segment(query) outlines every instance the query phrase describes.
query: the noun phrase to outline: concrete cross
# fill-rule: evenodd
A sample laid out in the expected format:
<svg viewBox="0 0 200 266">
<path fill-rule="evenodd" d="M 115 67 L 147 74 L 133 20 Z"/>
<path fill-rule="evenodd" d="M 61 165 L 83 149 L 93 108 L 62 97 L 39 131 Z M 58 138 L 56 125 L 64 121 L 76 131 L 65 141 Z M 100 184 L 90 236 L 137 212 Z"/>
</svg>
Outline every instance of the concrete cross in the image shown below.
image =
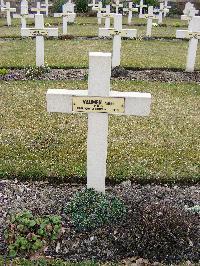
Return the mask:
<svg viewBox="0 0 200 266">
<path fill-rule="evenodd" d="M 64 4 L 66 12 L 75 14 L 75 17 L 74 15 L 70 16 L 68 22 L 73 23 L 75 22 L 76 14 L 74 11 L 75 4 L 70 1 L 72 0 L 68 1 L 65 5 Z"/>
<path fill-rule="evenodd" d="M 45 7 L 41 7 L 41 6 L 40 2 L 37 2 L 37 7 L 35 8 L 36 7 L 31 8 L 32 13 L 33 12 L 37 12 L 35 13 L 40 14 L 40 12 L 46 12 L 46 8 Z"/>
<path fill-rule="evenodd" d="M 113 42 L 112 61 L 112 67 L 120 66 L 120 57 L 121 43 L 121 39 L 122 37 L 131 38 L 135 38 L 137 35 L 137 30 L 135 29 L 122 29 L 122 15 L 120 14 L 115 14 L 114 19 L 114 28 L 99 28 L 99 37 L 113 37 Z"/>
<path fill-rule="evenodd" d="M 190 9 L 193 8 L 194 8 L 194 4 L 190 3 L 192 2 L 187 2 L 185 5 L 185 7 L 183 11 L 183 14 L 186 15 L 187 15 Z"/>
<path fill-rule="evenodd" d="M 97 5 L 95 0 L 93 0 L 92 3 L 88 4 L 89 7 L 98 7 L 98 3 Z"/>
<path fill-rule="evenodd" d="M 140 15 L 140 18 L 144 18 L 147 19 L 147 28 L 146 35 L 147 37 L 151 37 L 152 27 L 152 22 L 153 18 L 154 20 L 158 19 L 158 15 L 157 17 L 153 12 L 153 6 L 149 6 L 148 9 L 148 14 L 144 14 Z"/>
<path fill-rule="evenodd" d="M 198 40 L 200 40 L 200 16 L 194 16 L 190 22 L 189 25 L 188 30 L 177 30 L 176 33 L 176 38 L 185 38 L 189 39 L 189 45 L 187 58 L 186 67 L 186 71 L 191 72 L 195 71 L 194 70 L 195 62 L 196 58 L 196 54 L 198 45 Z"/>
<path fill-rule="evenodd" d="M 132 13 L 134 12 L 138 12 L 138 8 L 134 7 L 133 8 L 133 3 L 131 2 L 129 2 L 129 4 L 128 8 L 123 8 L 123 12 L 128 12 L 128 23 L 130 26 L 132 19 Z"/>
<path fill-rule="evenodd" d="M 169 8 L 170 10 L 171 6 L 168 6 L 168 0 L 165 0 L 164 3 L 164 16 L 165 18 L 168 12 L 169 14 Z M 168 10 L 168 11 L 167 12 L 167 10 Z"/>
<path fill-rule="evenodd" d="M 66 35 L 67 33 L 67 24 L 70 20 L 72 16 L 75 20 L 76 14 L 74 13 L 70 13 L 67 11 L 67 7 L 65 3 L 62 7 L 62 13 L 54 13 L 54 17 L 63 17 L 63 35 Z"/>
<path fill-rule="evenodd" d="M 26 28 L 26 19 L 29 18 L 34 18 L 34 14 L 29 14 L 28 11 L 28 1 L 26 0 L 22 0 L 21 3 L 21 9 L 20 14 L 13 14 L 13 18 L 20 18 L 21 20 L 21 26 L 22 28 Z"/>
<path fill-rule="evenodd" d="M 160 8 L 158 8 L 154 9 L 155 14 L 156 13 L 159 13 L 158 18 L 158 24 L 162 24 L 163 18 L 164 11 L 165 12 L 169 12 L 169 9 L 168 9 L 164 7 L 164 3 L 160 3 Z"/>
<path fill-rule="evenodd" d="M 140 8 L 140 15 L 144 14 L 143 13 L 143 8 L 148 6 L 143 4 L 143 0 L 140 0 L 140 4 L 135 6 L 139 8 Z"/>
<path fill-rule="evenodd" d="M 110 28 L 110 18 L 114 18 L 115 13 L 114 15 L 114 13 L 110 13 L 110 5 L 106 5 L 106 12 L 104 13 L 97 14 L 97 17 L 103 19 L 105 19 L 105 28 Z"/>
<path fill-rule="evenodd" d="M 6 7 L 5 2 L 4 4 L 4 0 L 1 0 L 0 5 L 1 9 L 2 7 Z"/>
<path fill-rule="evenodd" d="M 45 4 L 42 3 L 41 6 L 42 7 L 46 9 L 45 13 L 46 11 L 46 15 L 48 18 L 49 8 L 50 6 L 51 8 L 52 4 L 49 4 L 48 0 L 45 0 Z"/>
<path fill-rule="evenodd" d="M 191 7 L 185 15 L 181 15 L 181 20 L 187 20 L 188 22 L 188 24 L 195 15 L 199 13 L 199 10 L 196 10 L 193 6 L 192 9 Z"/>
<path fill-rule="evenodd" d="M 88 119 L 87 150 L 87 188 L 92 188 L 100 192 L 105 193 L 106 164 L 107 156 L 107 149 L 108 145 L 107 141 L 108 133 L 108 117 L 110 114 L 121 115 L 125 115 L 148 116 L 150 112 L 151 98 L 151 94 L 147 93 L 110 91 L 111 65 L 111 53 L 89 53 L 89 65 L 88 90 L 49 89 L 46 94 L 47 106 L 47 112 L 68 113 L 88 113 Z"/>
<path fill-rule="evenodd" d="M 92 7 L 93 12 L 94 11 L 97 11 L 98 24 L 100 25 L 101 23 L 101 12 L 107 11 L 106 10 L 106 9 L 102 7 L 102 2 L 100 2 L 99 1 L 98 6 L 96 6 Z"/>
<path fill-rule="evenodd" d="M 58 37 L 58 28 L 45 28 L 44 25 L 44 18 L 42 14 L 36 14 L 35 17 L 35 28 L 22 28 L 21 31 L 21 36 L 24 37 L 36 37 L 36 66 L 44 66 L 44 36 L 51 36 Z"/>
<path fill-rule="evenodd" d="M 111 5 L 117 9 L 115 10 L 118 15 L 119 12 L 119 8 L 123 8 L 123 4 L 120 4 L 120 2 L 121 1 L 117 0 L 114 2 L 116 3 Z"/>
<path fill-rule="evenodd" d="M 6 2 L 6 3 L 5 7 L 1 7 L 1 12 L 6 12 L 7 20 L 7 26 L 11 26 L 11 12 L 16 12 L 16 8 L 11 8 L 10 6 L 10 2 Z"/>
</svg>

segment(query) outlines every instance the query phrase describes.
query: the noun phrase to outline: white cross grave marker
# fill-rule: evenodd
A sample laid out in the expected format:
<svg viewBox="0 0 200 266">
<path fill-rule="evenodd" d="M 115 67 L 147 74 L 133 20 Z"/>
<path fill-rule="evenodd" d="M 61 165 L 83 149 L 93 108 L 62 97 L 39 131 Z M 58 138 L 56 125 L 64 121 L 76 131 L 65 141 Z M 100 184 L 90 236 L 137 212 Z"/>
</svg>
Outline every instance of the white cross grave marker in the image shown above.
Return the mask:
<svg viewBox="0 0 200 266">
<path fill-rule="evenodd" d="M 48 18 L 49 8 L 50 6 L 51 8 L 52 4 L 49 4 L 48 0 L 45 0 L 45 4 L 41 4 L 41 8 L 42 7 L 46 9 L 45 13 L 46 11 L 46 15 Z"/>
<path fill-rule="evenodd" d="M 122 29 L 122 15 L 120 14 L 115 14 L 114 17 L 114 28 L 99 28 L 99 37 L 113 37 L 113 42 L 112 61 L 112 67 L 120 66 L 120 57 L 121 43 L 121 39 L 122 37 L 131 38 L 135 38 L 137 35 L 137 30 L 135 29 Z"/>
<path fill-rule="evenodd" d="M 197 10 L 193 7 L 192 6 L 189 10 L 188 8 L 188 11 L 185 15 L 181 15 L 181 20 L 187 20 L 188 22 L 188 24 L 195 15 L 199 13 L 199 10 Z"/>
<path fill-rule="evenodd" d="M 157 17 L 153 12 L 153 6 L 149 6 L 148 9 L 148 14 L 144 14 L 140 15 L 140 18 L 144 18 L 147 19 L 147 28 L 146 35 L 147 37 L 151 37 L 152 27 L 152 20 L 158 19 L 158 15 Z"/>
<path fill-rule="evenodd" d="M 143 4 L 143 0 L 140 0 L 140 4 L 135 6 L 139 8 L 140 8 L 140 14 L 138 15 L 142 15 L 143 13 L 143 8 L 148 6 Z"/>
<path fill-rule="evenodd" d="M 42 14 L 36 14 L 35 17 L 35 28 L 21 28 L 21 36 L 24 37 L 36 37 L 36 66 L 44 66 L 44 36 L 51 36 L 58 37 L 58 28 L 45 28 L 44 25 L 44 18 Z"/>
<path fill-rule="evenodd" d="M 164 3 L 164 16 L 165 18 L 168 12 L 169 14 L 169 8 L 170 10 L 171 6 L 168 6 L 168 0 L 165 0 Z"/>
<path fill-rule="evenodd" d="M 97 5 L 95 0 L 93 0 L 92 3 L 88 4 L 89 7 L 98 7 L 98 3 Z"/>
<path fill-rule="evenodd" d="M 88 113 L 88 119 L 87 150 L 87 188 L 92 188 L 100 192 L 105 193 L 106 163 L 107 155 L 108 119 L 108 114 L 125 115 L 148 116 L 150 112 L 151 98 L 151 94 L 147 93 L 110 91 L 111 65 L 111 53 L 93 53 L 95 52 L 89 54 L 89 65 L 88 90 L 77 90 L 55 89 L 49 89 L 46 94 L 47 104 L 47 112 L 70 113 Z"/>
<path fill-rule="evenodd" d="M 160 8 L 158 8 L 154 9 L 154 12 L 159 13 L 158 18 L 158 24 L 162 24 L 163 20 L 163 15 L 165 11 L 168 12 L 169 12 L 169 9 L 166 9 L 164 5 L 164 3 L 160 3 Z"/>
<path fill-rule="evenodd" d="M 1 0 L 0 5 L 1 9 L 2 7 L 6 7 L 5 2 L 4 4 L 4 0 Z"/>
<path fill-rule="evenodd" d="M 34 18 L 34 14 L 29 14 L 28 11 L 28 1 L 26 0 L 22 0 L 21 3 L 21 10 L 20 14 L 13 14 L 13 18 L 20 18 L 21 20 L 21 26 L 22 28 L 26 28 L 26 19 L 29 18 Z"/>
<path fill-rule="evenodd" d="M 46 12 L 46 7 L 41 7 L 41 6 L 40 2 L 37 2 L 37 7 L 35 8 L 36 7 L 31 8 L 32 13 L 33 12 L 36 12 L 36 14 L 40 14 L 40 12 Z"/>
<path fill-rule="evenodd" d="M 113 3 L 112 6 L 116 8 L 115 12 L 116 11 L 115 13 L 118 14 L 119 12 L 119 8 L 123 8 L 123 4 L 122 3 L 121 5 L 119 0 L 116 0 L 114 5 Z"/>
<path fill-rule="evenodd" d="M 7 26 L 11 26 L 11 12 L 16 12 L 16 8 L 11 8 L 10 6 L 10 2 L 6 2 L 6 3 L 5 7 L 1 7 L 1 12 L 6 12 L 7 20 Z"/>
<path fill-rule="evenodd" d="M 138 12 L 138 8 L 134 7 L 133 8 L 133 3 L 131 2 L 129 2 L 129 7 L 127 8 L 123 8 L 123 12 L 128 12 L 128 23 L 130 26 L 132 19 L 132 13 L 134 12 Z"/>
<path fill-rule="evenodd" d="M 110 28 L 110 18 L 114 18 L 114 13 L 110 13 L 110 5 L 106 5 L 106 12 L 104 13 L 97 14 L 97 17 L 103 19 L 105 19 L 105 28 Z"/>
<path fill-rule="evenodd" d="M 101 12 L 106 11 L 106 9 L 102 7 L 102 2 L 99 2 L 98 6 L 96 6 L 92 7 L 93 12 L 94 11 L 97 11 L 98 24 L 100 25 L 101 23 Z"/>
<path fill-rule="evenodd" d="M 183 14 L 186 15 L 187 15 L 190 9 L 193 8 L 194 8 L 194 4 L 190 3 L 192 2 L 187 2 L 185 5 L 185 7 L 183 11 Z"/>
<path fill-rule="evenodd" d="M 195 71 L 194 70 L 196 55 L 198 43 L 198 40 L 200 40 L 200 16 L 194 16 L 190 22 L 189 25 L 188 30 L 177 30 L 176 33 L 176 38 L 185 38 L 189 39 L 189 45 L 187 59 L 186 67 L 186 71 L 191 72 Z"/>
<path fill-rule="evenodd" d="M 67 23 L 69 22 L 71 17 L 73 17 L 75 20 L 76 14 L 74 13 L 70 13 L 67 11 L 67 7 L 65 3 L 62 7 L 62 13 L 54 13 L 54 17 L 63 17 L 63 35 L 66 35 L 67 33 Z"/>
</svg>

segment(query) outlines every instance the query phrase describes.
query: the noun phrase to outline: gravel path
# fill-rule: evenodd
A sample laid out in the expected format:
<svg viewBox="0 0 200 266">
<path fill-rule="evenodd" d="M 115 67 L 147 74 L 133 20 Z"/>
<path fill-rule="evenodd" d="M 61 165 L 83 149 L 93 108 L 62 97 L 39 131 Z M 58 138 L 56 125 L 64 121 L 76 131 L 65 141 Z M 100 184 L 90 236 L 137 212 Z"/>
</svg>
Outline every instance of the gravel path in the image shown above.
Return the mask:
<svg viewBox="0 0 200 266">
<path fill-rule="evenodd" d="M 13 213 L 27 209 L 31 210 L 35 214 L 43 215 L 50 214 L 62 214 L 63 208 L 74 193 L 83 188 L 83 185 L 71 184 L 67 184 L 53 185 L 46 182 L 21 182 L 17 181 L 1 180 L 0 183 L 0 234 L 1 252 L 5 253 L 5 247 L 3 235 L 3 230 L 9 213 Z M 77 233 L 68 220 L 65 225 L 65 235 L 59 244 L 60 246 L 56 253 L 55 247 L 50 247 L 47 253 L 54 256 L 61 257 L 68 260 L 77 261 L 84 259 L 114 260 L 118 260 L 131 256 L 130 252 L 126 252 L 120 255 L 118 247 L 116 252 L 116 245 L 113 245 L 113 235 L 118 229 L 109 227 L 96 230 L 95 232 L 87 233 Z M 125 204 L 128 206 L 144 204 L 161 204 L 169 204 L 180 209 L 180 210 L 185 208 L 185 206 L 191 207 L 200 204 L 200 185 L 188 186 L 177 186 L 177 185 L 170 187 L 166 185 L 145 185 L 145 186 L 134 184 L 128 181 L 119 185 L 107 187 L 107 192 L 117 196 L 124 200 Z M 196 260 L 200 259 L 199 255 L 195 254 L 190 256 Z M 119 241 L 123 235 L 119 232 Z M 126 225 L 121 229 L 126 230 Z"/>
<path fill-rule="evenodd" d="M 122 68 L 117 68 L 112 71 L 112 78 L 122 80 L 145 81 L 156 81 L 172 83 L 173 82 L 196 82 L 200 84 L 200 71 L 196 71 L 192 73 L 180 71 L 163 70 L 159 69 L 147 70 L 126 70 Z M 41 80 L 82 80 L 87 79 L 87 75 L 88 71 L 87 69 L 51 69 L 49 73 L 47 73 L 36 79 Z M 0 75 L 0 80 L 8 81 L 17 80 L 28 80 L 25 74 L 25 70 L 21 69 L 16 69 L 12 70 L 9 70 L 9 73 L 5 75 Z"/>
</svg>

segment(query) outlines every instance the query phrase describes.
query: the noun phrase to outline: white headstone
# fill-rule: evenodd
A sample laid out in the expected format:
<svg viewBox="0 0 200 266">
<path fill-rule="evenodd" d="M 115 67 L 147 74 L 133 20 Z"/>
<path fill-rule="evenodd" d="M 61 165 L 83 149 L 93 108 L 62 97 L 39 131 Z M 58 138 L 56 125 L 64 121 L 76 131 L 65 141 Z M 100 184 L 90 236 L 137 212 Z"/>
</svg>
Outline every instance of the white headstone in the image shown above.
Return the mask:
<svg viewBox="0 0 200 266">
<path fill-rule="evenodd" d="M 2 0 L 0 1 L 0 5 L 1 9 L 2 7 L 6 7 L 5 2 L 4 4 L 4 0 Z"/>
<path fill-rule="evenodd" d="M 171 6 L 168 6 L 168 0 L 165 0 L 164 3 L 164 16 L 165 18 L 168 12 L 169 14 L 169 8 L 170 10 Z"/>
<path fill-rule="evenodd" d="M 123 8 L 123 4 L 122 3 L 121 5 L 119 0 L 116 0 L 115 3 L 116 4 L 112 4 L 113 8 L 114 6 L 116 10 L 115 9 L 117 15 L 119 12 L 119 8 Z"/>
<path fill-rule="evenodd" d="M 158 8 L 154 9 L 154 12 L 159 13 L 158 16 L 158 24 L 161 24 L 163 20 L 163 16 L 164 12 L 169 12 L 169 11 L 166 7 L 165 9 L 164 3 L 160 3 L 160 8 Z"/>
<path fill-rule="evenodd" d="M 90 2 L 88 5 L 90 7 L 98 7 L 98 3 L 97 5 L 95 0 L 93 0 L 91 4 Z"/>
<path fill-rule="evenodd" d="M 36 7 L 31 8 L 32 13 L 33 12 L 36 12 L 36 14 L 40 14 L 40 12 L 46 12 L 46 7 L 41 7 L 41 6 L 40 2 L 37 2 L 37 7 L 35 8 Z"/>
<path fill-rule="evenodd" d="M 51 8 L 52 4 L 50 4 L 48 0 L 45 0 L 45 4 L 41 4 L 41 7 L 45 8 L 46 10 L 45 9 L 46 15 L 48 18 L 49 8 L 50 6 Z"/>
<path fill-rule="evenodd" d="M 195 71 L 194 70 L 196 57 L 197 48 L 198 44 L 198 40 L 200 40 L 200 16 L 194 16 L 190 22 L 189 25 L 188 30 L 177 30 L 176 33 L 176 38 L 185 38 L 189 39 L 189 45 L 187 59 L 186 67 L 186 71 L 191 72 Z"/>
<path fill-rule="evenodd" d="M 134 12 L 138 12 L 138 8 L 133 7 L 133 3 L 131 2 L 129 2 L 129 7 L 127 8 L 123 8 L 123 12 L 128 12 L 128 24 L 130 25 L 132 21 L 132 13 Z"/>
<path fill-rule="evenodd" d="M 140 8 L 140 15 L 144 14 L 143 13 L 143 8 L 148 6 L 143 4 L 143 0 L 140 0 L 140 4 L 135 6 L 139 8 Z"/>
<path fill-rule="evenodd" d="M 110 5 L 106 5 L 106 12 L 104 13 L 97 14 L 97 17 L 103 19 L 105 19 L 105 28 L 109 28 L 110 26 L 110 18 L 114 18 L 114 13 L 110 13 Z"/>
<path fill-rule="evenodd" d="M 58 29 L 56 28 L 45 28 L 44 25 L 44 18 L 42 14 L 36 14 L 35 17 L 35 28 L 22 28 L 21 31 L 21 36 L 24 37 L 36 37 L 36 66 L 44 66 L 44 36 L 51 36 L 58 37 Z"/>
<path fill-rule="evenodd" d="M 135 29 L 122 29 L 122 15 L 120 14 L 115 14 L 114 17 L 114 28 L 99 28 L 99 37 L 113 37 L 113 42 L 112 61 L 112 66 L 113 68 L 120 65 L 120 59 L 121 43 L 121 39 L 122 37 L 131 38 L 135 38 L 137 35 L 137 30 Z"/>
<path fill-rule="evenodd" d="M 110 91 L 111 65 L 111 53 L 89 53 L 89 65 L 88 90 L 77 90 L 55 89 L 49 89 L 46 96 L 47 102 L 47 112 L 76 113 L 88 113 L 88 124 L 87 147 L 87 188 L 92 188 L 97 191 L 105 193 L 106 163 L 107 155 L 108 117 L 109 114 L 125 115 L 148 116 L 150 112 L 151 98 L 151 94 L 147 93 Z"/>
<path fill-rule="evenodd" d="M 188 22 L 189 23 L 193 17 L 197 15 L 199 12 L 199 10 L 197 10 L 193 7 L 189 9 L 187 13 L 188 14 L 182 15 L 181 16 L 181 20 L 187 20 Z"/>
<path fill-rule="evenodd" d="M 105 11 L 106 11 L 106 9 L 102 7 L 102 2 L 99 2 L 97 8 L 96 6 L 92 7 L 93 12 L 94 11 L 97 11 L 98 24 L 101 25 L 101 13 Z"/>
<path fill-rule="evenodd" d="M 149 6 L 148 9 L 148 14 L 144 14 L 140 15 L 140 18 L 143 18 L 147 19 L 147 28 L 146 35 L 147 37 L 151 37 L 152 29 L 152 22 L 154 18 L 154 20 L 158 19 L 158 15 L 157 17 L 153 12 L 153 6 Z"/>
<path fill-rule="evenodd" d="M 20 14 L 13 14 L 13 18 L 20 18 L 21 20 L 21 24 L 22 28 L 26 28 L 26 19 L 29 18 L 34 18 L 34 14 L 29 14 L 28 11 L 28 1 L 26 0 L 22 0 L 21 3 L 21 9 Z"/>
<path fill-rule="evenodd" d="M 66 4 L 62 6 L 62 11 L 64 12 L 60 13 L 54 13 L 54 17 L 63 17 L 63 34 L 66 35 L 67 33 L 67 23 L 70 22 L 70 21 L 75 19 L 76 15 L 75 13 L 70 13 L 67 11 L 67 7 Z"/>
<path fill-rule="evenodd" d="M 14 13 L 12 12 L 16 12 L 16 8 L 11 8 L 10 6 L 10 2 L 6 2 L 6 3 L 5 7 L 1 7 L 1 12 L 6 12 L 7 21 L 7 25 L 10 26 L 11 26 L 11 12 Z"/>
</svg>

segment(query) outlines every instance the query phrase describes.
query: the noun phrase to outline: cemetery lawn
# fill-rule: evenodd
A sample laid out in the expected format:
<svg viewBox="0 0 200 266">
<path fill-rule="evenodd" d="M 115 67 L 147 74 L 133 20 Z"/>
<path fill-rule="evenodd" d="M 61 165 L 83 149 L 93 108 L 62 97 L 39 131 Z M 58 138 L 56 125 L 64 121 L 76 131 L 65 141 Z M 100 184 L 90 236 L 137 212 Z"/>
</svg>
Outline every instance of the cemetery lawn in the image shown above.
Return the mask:
<svg viewBox="0 0 200 266">
<path fill-rule="evenodd" d="M 78 17 L 74 24 L 69 24 L 68 29 L 68 34 L 75 36 L 98 36 L 98 32 L 97 17 Z M 163 26 L 153 27 L 152 32 L 152 37 L 160 37 L 175 38 L 176 30 L 180 28 L 182 29 L 187 28 L 187 21 L 181 21 L 177 19 L 167 18 L 169 19 L 163 21 Z M 12 19 L 12 27 L 7 27 L 5 24 L 5 19 L 0 18 L 0 38 L 7 37 L 20 37 L 20 19 Z M 146 32 L 146 20 L 142 19 L 134 18 L 134 24 L 130 26 L 127 25 L 127 18 L 124 18 L 123 23 L 123 28 L 134 28 L 138 30 L 138 37 L 144 37 Z M 59 27 L 59 35 L 62 35 L 62 19 L 58 18 L 48 17 L 50 18 L 45 18 L 45 22 L 46 26 L 53 27 Z M 34 27 L 33 19 L 27 19 L 27 27 Z M 103 23 L 101 27 L 104 27 Z"/>
<path fill-rule="evenodd" d="M 142 183 L 153 182 L 163 183 L 168 182 L 195 183 L 200 180 L 198 160 L 199 142 L 199 116 L 198 112 L 200 95 L 200 86 L 196 83 L 173 83 L 120 81 L 112 80 L 112 89 L 122 91 L 137 91 L 150 92 L 153 96 L 151 116 L 141 118 L 137 117 L 109 116 L 109 138 L 107 176 L 107 180 L 115 183 L 128 179 Z M 85 180 L 86 172 L 86 150 L 87 116 L 82 114 L 47 114 L 46 109 L 45 92 L 50 88 L 87 89 L 87 81 L 16 81 L 10 82 L 0 81 L 0 88 L 2 100 L 1 119 L 2 130 L 0 155 L 1 161 L 1 171 L 0 178 L 16 178 L 27 180 L 47 180 L 72 182 Z"/>
<path fill-rule="evenodd" d="M 149 69 L 149 65 L 152 68 L 158 68 L 185 69 L 186 57 L 188 46 L 188 41 L 174 40 L 175 41 L 157 40 L 146 41 L 142 40 L 122 40 L 121 64 L 123 67 L 136 68 L 145 68 Z M 88 53 L 95 51 L 107 52 L 112 51 L 112 40 L 80 40 L 76 39 L 68 40 L 45 40 L 45 62 L 48 62 L 49 67 L 62 68 L 88 68 Z M 0 40 L 1 57 L 0 68 L 22 68 L 30 65 L 35 66 L 35 41 L 28 38 L 22 40 L 18 39 L 14 40 Z M 195 68 L 200 70 L 200 45 L 199 43 L 197 53 L 196 64 Z"/>
</svg>

